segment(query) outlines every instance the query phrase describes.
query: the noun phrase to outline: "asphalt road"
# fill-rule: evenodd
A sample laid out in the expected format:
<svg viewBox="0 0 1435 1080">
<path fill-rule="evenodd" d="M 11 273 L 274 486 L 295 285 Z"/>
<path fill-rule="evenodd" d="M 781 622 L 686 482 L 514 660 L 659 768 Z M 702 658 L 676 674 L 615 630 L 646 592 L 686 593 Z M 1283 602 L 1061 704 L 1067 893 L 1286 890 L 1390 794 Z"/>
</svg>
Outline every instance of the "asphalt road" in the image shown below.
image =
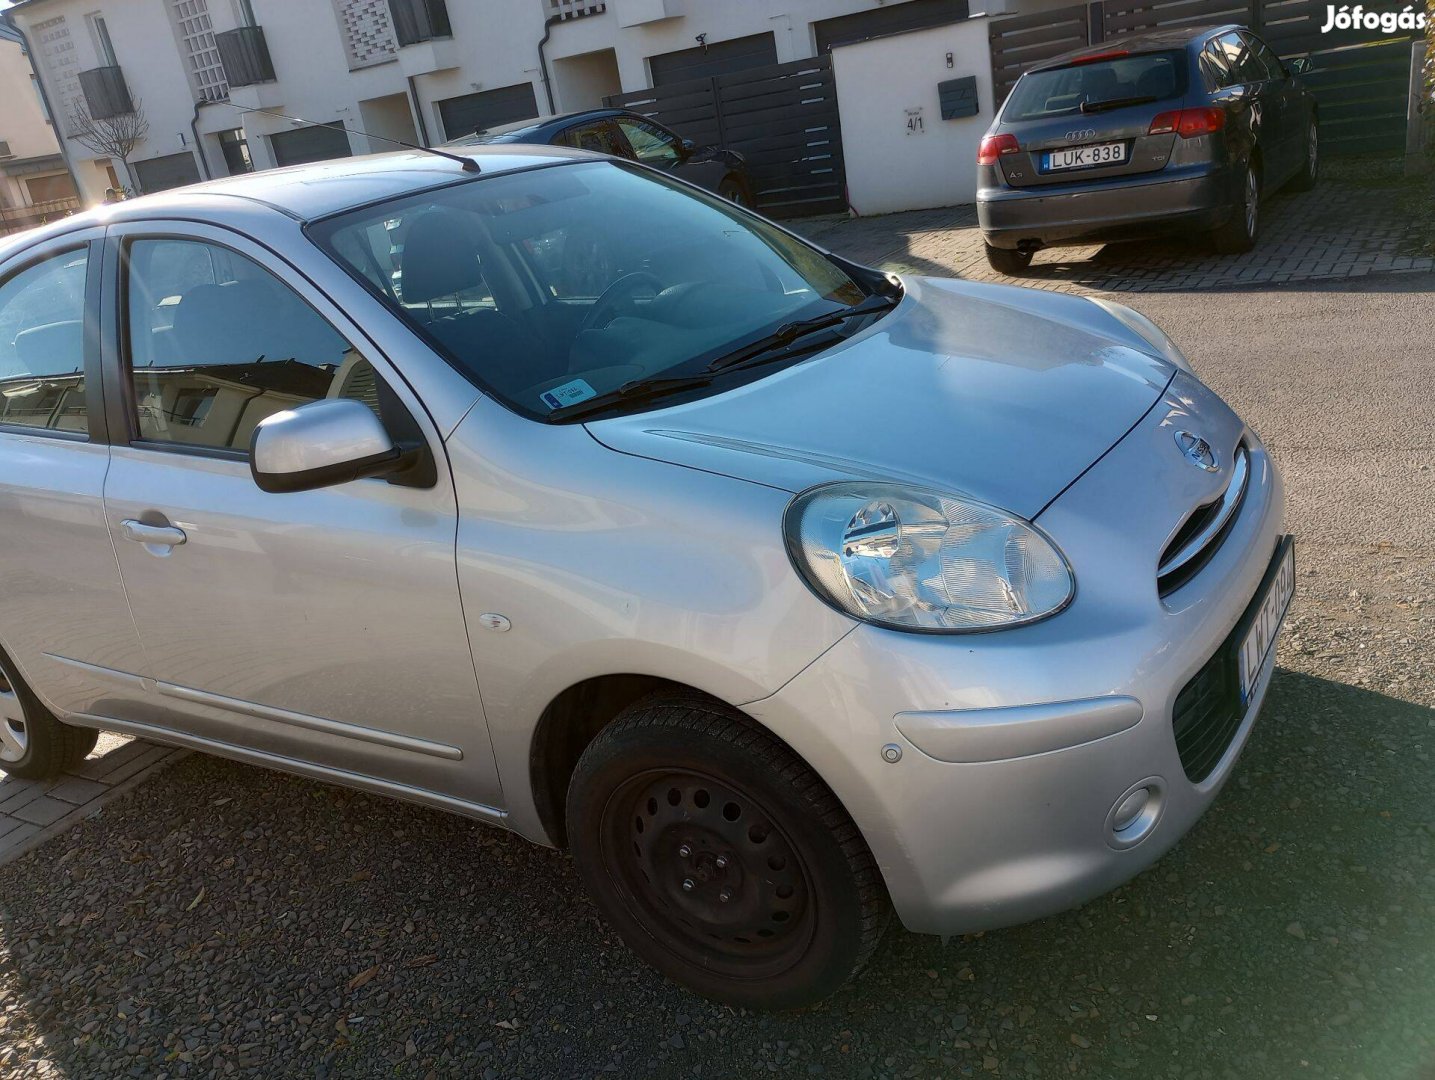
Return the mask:
<svg viewBox="0 0 1435 1080">
<path fill-rule="evenodd" d="M 1171 330 L 1207 381 L 1230 399 L 1268 442 L 1286 472 L 1300 581 L 1265 712 L 1235 776 L 1215 806 L 1174 852 L 1134 882 L 1080 910 L 1019 928 L 946 943 L 893 930 L 861 983 L 803 1015 L 742 1015 L 697 999 L 645 970 L 596 919 L 565 856 L 452 817 L 195 755 L 61 838 L 0 871 L 0 1077 L 139 1076 L 807 1076 L 1360 1077 L 1389 1080 L 1435 1077 L 1435 390 L 1435 277 L 1399 277 L 1328 288 L 1121 296 Z"/>
</svg>

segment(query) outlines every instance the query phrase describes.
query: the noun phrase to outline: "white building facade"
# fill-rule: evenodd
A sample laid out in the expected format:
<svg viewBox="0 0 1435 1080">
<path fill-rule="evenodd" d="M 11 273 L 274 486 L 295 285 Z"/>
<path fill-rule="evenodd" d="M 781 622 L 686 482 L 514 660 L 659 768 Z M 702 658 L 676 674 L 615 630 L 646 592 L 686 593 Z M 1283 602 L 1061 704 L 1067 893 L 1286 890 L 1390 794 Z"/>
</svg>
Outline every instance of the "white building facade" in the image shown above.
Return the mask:
<svg viewBox="0 0 1435 1080">
<path fill-rule="evenodd" d="M 0 235 L 67 213 L 78 206 L 77 194 L 39 92 L 39 87 L 19 34 L 0 18 Z"/>
<path fill-rule="evenodd" d="M 96 202 L 112 183 L 111 171 L 131 190 L 149 191 L 247 170 L 391 148 L 384 138 L 432 145 L 485 128 L 526 118 L 599 106 L 607 95 L 810 57 L 845 42 L 965 18 L 966 0 L 530 0 L 22 0 L 10 13 L 26 39 L 84 195 Z M 124 162 L 76 141 L 70 120 L 79 106 L 95 117 L 139 111 L 148 127 Z"/>
</svg>

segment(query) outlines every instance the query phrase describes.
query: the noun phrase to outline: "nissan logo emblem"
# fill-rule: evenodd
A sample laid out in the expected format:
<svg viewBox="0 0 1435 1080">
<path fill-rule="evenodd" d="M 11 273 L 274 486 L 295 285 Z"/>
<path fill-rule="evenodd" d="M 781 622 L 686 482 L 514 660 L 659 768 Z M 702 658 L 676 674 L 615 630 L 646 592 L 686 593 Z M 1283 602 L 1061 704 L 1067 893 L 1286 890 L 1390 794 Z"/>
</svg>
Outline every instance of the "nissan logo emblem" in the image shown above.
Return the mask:
<svg viewBox="0 0 1435 1080">
<path fill-rule="evenodd" d="M 1173 436 L 1184 457 L 1192 464 L 1208 473 L 1218 471 L 1218 465 L 1214 451 L 1208 442 L 1203 438 L 1186 431 L 1176 431 Z"/>
</svg>

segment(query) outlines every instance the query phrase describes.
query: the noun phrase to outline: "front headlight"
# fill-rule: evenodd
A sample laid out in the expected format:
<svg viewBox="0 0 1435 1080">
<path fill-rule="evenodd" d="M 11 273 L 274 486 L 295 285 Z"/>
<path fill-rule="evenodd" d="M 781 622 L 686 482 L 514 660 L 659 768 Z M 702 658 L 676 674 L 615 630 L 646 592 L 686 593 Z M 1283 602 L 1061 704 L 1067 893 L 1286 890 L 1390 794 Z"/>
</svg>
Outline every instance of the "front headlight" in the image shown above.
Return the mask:
<svg viewBox="0 0 1435 1080">
<path fill-rule="evenodd" d="M 990 630 L 1032 622 L 1060 611 L 1073 596 L 1074 582 L 1069 567 L 1054 545 L 1029 523 L 998 509 L 966 498 L 939 494 L 902 484 L 844 481 L 812 489 L 795 498 L 784 515 L 787 543 L 797 568 L 821 597 L 854 617 L 893 629 L 954 633 Z"/>
<path fill-rule="evenodd" d="M 1144 340 L 1164 358 L 1188 374 L 1195 374 L 1187 358 L 1173 340 L 1150 319 L 1130 307 L 1098 297 L 1087 296 L 1089 301 L 1101 308 Z"/>
</svg>

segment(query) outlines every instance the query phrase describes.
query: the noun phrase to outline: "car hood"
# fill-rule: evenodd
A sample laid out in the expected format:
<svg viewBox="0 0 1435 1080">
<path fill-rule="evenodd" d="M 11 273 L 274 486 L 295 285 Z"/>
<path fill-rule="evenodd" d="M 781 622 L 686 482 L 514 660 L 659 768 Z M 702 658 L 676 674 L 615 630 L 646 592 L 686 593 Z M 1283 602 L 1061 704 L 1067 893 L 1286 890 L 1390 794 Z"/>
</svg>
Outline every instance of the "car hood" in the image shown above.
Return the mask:
<svg viewBox="0 0 1435 1080">
<path fill-rule="evenodd" d="M 822 482 L 858 478 L 915 482 L 987 502 L 1030 519 L 1128 432 L 1157 401 L 1176 370 L 1152 346 L 1109 312 L 1081 297 L 1006 286 L 919 278 L 903 280 L 908 292 L 897 309 L 835 348 L 727 392 L 671 407 L 591 422 L 588 429 L 599 442 L 618 451 L 732 476 L 796 492 Z"/>
</svg>

